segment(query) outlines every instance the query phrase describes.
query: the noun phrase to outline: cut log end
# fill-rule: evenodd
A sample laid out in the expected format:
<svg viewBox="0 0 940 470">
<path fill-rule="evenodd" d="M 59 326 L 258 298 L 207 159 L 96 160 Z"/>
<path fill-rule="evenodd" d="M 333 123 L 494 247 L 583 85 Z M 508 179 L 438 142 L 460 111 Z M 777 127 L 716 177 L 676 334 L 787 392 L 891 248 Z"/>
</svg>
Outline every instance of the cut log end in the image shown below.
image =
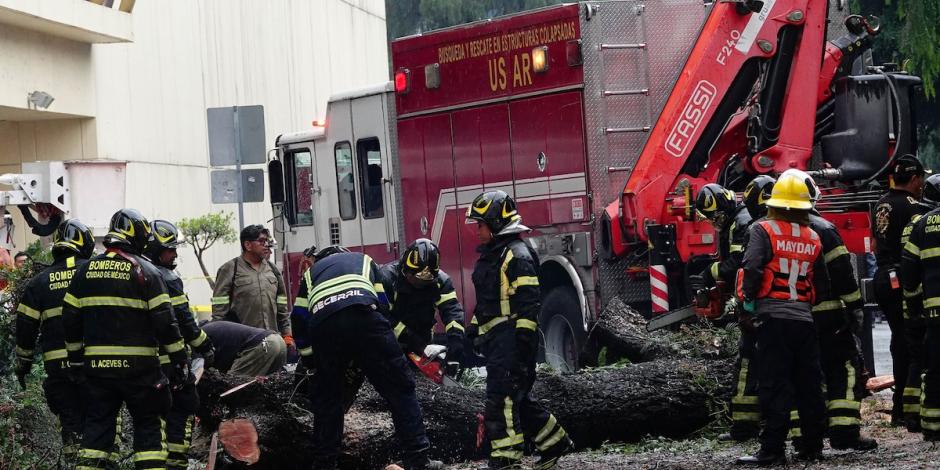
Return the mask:
<svg viewBox="0 0 940 470">
<path fill-rule="evenodd" d="M 258 434 L 254 425 L 250 420 L 242 418 L 236 418 L 223 421 L 219 424 L 218 433 L 219 439 L 223 446 L 227 454 L 236 460 L 250 465 L 257 463 L 261 455 L 261 451 L 258 445 Z"/>
</svg>

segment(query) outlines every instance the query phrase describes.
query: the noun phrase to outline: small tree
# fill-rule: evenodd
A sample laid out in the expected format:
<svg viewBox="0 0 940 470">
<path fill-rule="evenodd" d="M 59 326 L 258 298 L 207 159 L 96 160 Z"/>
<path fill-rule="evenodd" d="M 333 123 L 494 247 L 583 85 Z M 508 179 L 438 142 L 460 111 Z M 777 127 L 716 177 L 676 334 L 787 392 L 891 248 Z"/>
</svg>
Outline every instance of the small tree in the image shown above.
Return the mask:
<svg viewBox="0 0 940 470">
<path fill-rule="evenodd" d="M 202 271 L 211 289 L 215 287 L 214 279 L 210 275 L 205 265 L 203 258 L 205 251 L 218 241 L 229 243 L 237 241 L 237 233 L 232 227 L 234 217 L 232 213 L 212 213 L 190 219 L 185 218 L 176 224 L 188 243 L 192 248 Z"/>
</svg>

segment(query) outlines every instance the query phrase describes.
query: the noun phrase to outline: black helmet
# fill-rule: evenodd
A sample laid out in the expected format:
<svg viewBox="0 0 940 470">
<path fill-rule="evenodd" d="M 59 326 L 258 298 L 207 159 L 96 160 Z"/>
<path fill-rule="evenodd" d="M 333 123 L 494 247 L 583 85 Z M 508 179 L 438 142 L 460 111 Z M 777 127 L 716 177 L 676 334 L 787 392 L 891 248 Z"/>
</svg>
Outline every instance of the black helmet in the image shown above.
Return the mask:
<svg viewBox="0 0 940 470">
<path fill-rule="evenodd" d="M 751 217 L 756 220 L 765 216 L 767 212 L 766 202 L 770 197 L 773 186 L 776 180 L 772 177 L 768 175 L 759 175 L 748 183 L 743 194 L 743 201 Z"/>
<path fill-rule="evenodd" d="M 696 201 L 696 209 L 701 215 L 715 223 L 719 228 L 723 228 L 731 217 L 736 206 L 736 195 L 731 191 L 718 184 L 711 183 L 706 185 L 699 191 Z"/>
<path fill-rule="evenodd" d="M 177 228 L 174 224 L 164 220 L 154 220 L 151 225 L 152 233 L 153 237 L 146 248 L 146 256 L 155 263 L 157 263 L 163 250 L 170 249 L 174 249 L 180 245 L 182 241 Z"/>
<path fill-rule="evenodd" d="M 315 263 L 329 256 L 340 253 L 347 253 L 351 251 L 347 248 L 340 245 L 332 245 L 322 249 L 315 254 L 314 257 Z"/>
<path fill-rule="evenodd" d="M 411 243 L 403 253 L 400 262 L 400 268 L 403 275 L 411 274 L 421 281 L 431 281 L 435 279 L 440 269 L 440 253 L 438 248 L 431 240 L 424 238 L 420 238 Z"/>
<path fill-rule="evenodd" d="M 109 246 L 116 245 L 122 245 L 130 248 L 142 254 L 151 239 L 151 227 L 148 221 L 140 212 L 135 209 L 124 208 L 118 211 L 113 215 L 111 220 L 108 234 L 106 236 L 104 243 Z"/>
<path fill-rule="evenodd" d="M 517 211 L 515 202 L 508 194 L 500 190 L 485 192 L 476 197 L 468 208 L 466 215 L 467 220 L 472 220 L 486 224 L 494 235 L 515 233 L 530 230 L 521 223 L 521 217 Z"/>
<path fill-rule="evenodd" d="M 931 174 L 925 181 L 922 196 L 922 201 L 935 207 L 940 206 L 940 174 Z"/>
<path fill-rule="evenodd" d="M 94 237 L 92 231 L 78 219 L 67 219 L 59 225 L 53 234 L 52 252 L 55 258 L 58 259 L 74 255 L 87 259 L 92 257 L 94 251 L 95 243 Z"/>
</svg>

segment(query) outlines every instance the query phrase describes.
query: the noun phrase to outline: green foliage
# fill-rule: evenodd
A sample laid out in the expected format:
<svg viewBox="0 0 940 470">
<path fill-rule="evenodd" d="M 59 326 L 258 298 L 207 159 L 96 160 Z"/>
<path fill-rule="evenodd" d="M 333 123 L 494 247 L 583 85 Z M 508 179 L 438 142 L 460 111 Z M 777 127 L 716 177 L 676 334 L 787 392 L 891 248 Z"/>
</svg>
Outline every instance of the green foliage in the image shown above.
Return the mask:
<svg viewBox="0 0 940 470">
<path fill-rule="evenodd" d="M 175 224 L 185 239 L 185 243 L 191 246 L 204 275 L 210 287 L 214 289 L 214 283 L 204 263 L 203 256 L 206 250 L 217 242 L 232 243 L 238 240 L 237 233 L 233 227 L 234 215 L 228 211 L 224 213 L 212 213 L 190 219 L 185 218 Z"/>
<path fill-rule="evenodd" d="M 44 247 L 40 239 L 37 239 L 28 245 L 24 251 L 30 256 L 33 262 L 48 266 L 52 264 L 54 261 L 50 247 Z"/>
<path fill-rule="evenodd" d="M 388 36 L 390 40 L 427 31 L 518 12 L 560 3 L 564 0 L 396 0 L 386 2 Z"/>
</svg>

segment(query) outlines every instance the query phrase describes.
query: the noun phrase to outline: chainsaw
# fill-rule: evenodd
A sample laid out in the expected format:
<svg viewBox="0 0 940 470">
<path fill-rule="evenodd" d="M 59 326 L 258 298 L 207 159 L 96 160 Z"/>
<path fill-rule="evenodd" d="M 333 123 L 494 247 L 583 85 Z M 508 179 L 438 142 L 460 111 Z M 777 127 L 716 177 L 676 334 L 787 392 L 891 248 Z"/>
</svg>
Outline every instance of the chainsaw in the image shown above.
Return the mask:
<svg viewBox="0 0 940 470">
<path fill-rule="evenodd" d="M 447 387 L 457 387 L 462 386 L 453 378 L 444 372 L 448 365 L 445 361 L 446 357 L 446 347 L 441 345 L 430 345 L 424 349 L 424 355 L 419 355 L 413 352 L 408 352 L 407 357 L 423 375 L 434 383 Z M 460 371 L 455 375 L 459 377 Z"/>
<path fill-rule="evenodd" d="M 711 320 L 719 319 L 724 313 L 725 296 L 722 293 L 721 284 L 719 281 L 719 285 L 705 289 L 701 289 L 696 292 L 694 300 L 692 304 L 654 316 L 647 324 L 647 331 L 652 332 L 683 321 L 696 316 Z"/>
</svg>

